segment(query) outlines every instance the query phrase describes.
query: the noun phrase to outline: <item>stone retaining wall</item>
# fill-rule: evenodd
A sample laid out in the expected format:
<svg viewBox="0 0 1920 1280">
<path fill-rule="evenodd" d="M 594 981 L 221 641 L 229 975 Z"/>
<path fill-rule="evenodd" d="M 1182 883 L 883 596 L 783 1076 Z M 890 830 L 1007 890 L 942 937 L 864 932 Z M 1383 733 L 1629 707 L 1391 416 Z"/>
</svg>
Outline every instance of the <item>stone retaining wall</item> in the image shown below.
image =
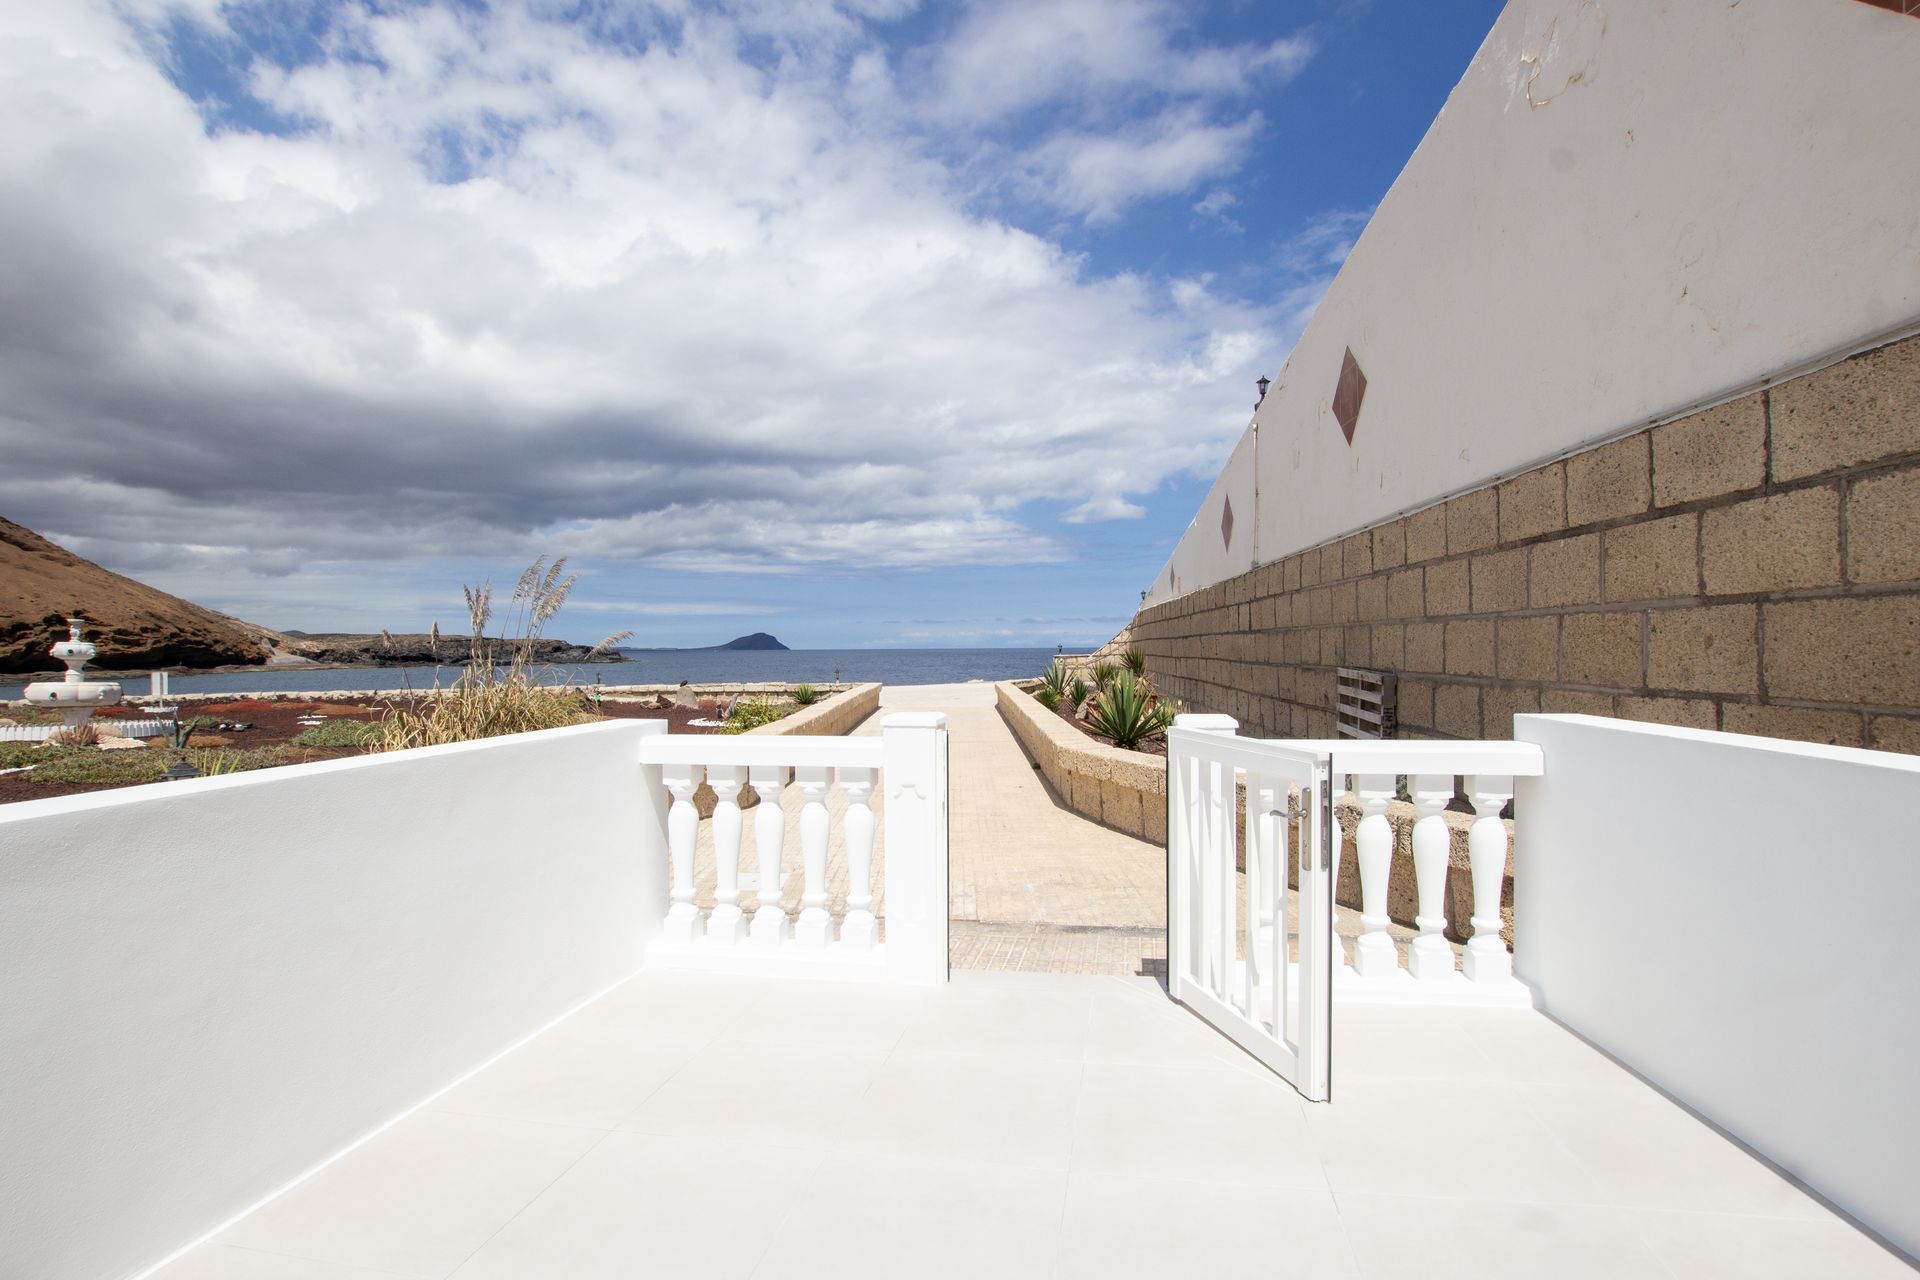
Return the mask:
<svg viewBox="0 0 1920 1280">
<path fill-rule="evenodd" d="M 1199 710 L 1231 714 L 1254 736 L 1327 737 L 1334 733 L 1335 670 L 1343 664 L 1397 673 L 1402 737 L 1509 738 L 1516 712 L 1576 712 L 1886 750 L 1920 752 L 1920 384 L 1920 338 L 1909 338 L 1537 468 L 1144 610 L 1129 628 L 1157 688 Z"/>
<path fill-rule="evenodd" d="M 1042 775 L 1065 804 L 1083 816 L 1141 839 L 1163 843 L 1166 835 L 1165 761 L 1161 758 L 1123 750 L 1098 742 L 1061 720 L 1013 682 L 995 683 L 999 712 Z"/>
</svg>

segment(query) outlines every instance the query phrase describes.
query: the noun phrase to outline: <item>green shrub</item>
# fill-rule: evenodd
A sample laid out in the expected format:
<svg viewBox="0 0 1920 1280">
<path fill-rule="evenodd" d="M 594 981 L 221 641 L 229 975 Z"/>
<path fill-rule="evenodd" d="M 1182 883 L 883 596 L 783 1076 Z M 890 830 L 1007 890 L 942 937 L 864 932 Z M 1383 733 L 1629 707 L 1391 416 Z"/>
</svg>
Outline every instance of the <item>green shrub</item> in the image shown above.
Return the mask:
<svg viewBox="0 0 1920 1280">
<path fill-rule="evenodd" d="M 1171 723 L 1177 709 L 1173 703 L 1155 698 L 1150 689 L 1127 672 L 1118 672 L 1100 693 L 1086 722 L 1090 729 L 1124 749 L 1135 749 L 1144 741 L 1162 733 Z"/>
<path fill-rule="evenodd" d="M 803 683 L 793 686 L 790 691 L 793 701 L 800 706 L 810 706 L 818 699 L 818 693 L 812 685 Z"/>
<path fill-rule="evenodd" d="M 1094 678 L 1096 687 L 1103 692 L 1107 690 L 1121 670 L 1116 664 L 1110 661 L 1103 661 L 1096 664 L 1093 670 Z"/>
<path fill-rule="evenodd" d="M 7 769 L 23 767 L 37 763 L 45 757 L 37 743 L 22 741 L 0 742 L 0 769 Z"/>
<path fill-rule="evenodd" d="M 22 775 L 38 784 L 131 785 L 156 781 L 162 776 L 170 761 L 168 752 L 145 749 L 127 749 L 104 751 L 92 748 L 66 748 L 54 747 L 41 750 L 32 762 L 37 766 L 30 774 Z"/>
<path fill-rule="evenodd" d="M 1137 679 L 1145 678 L 1147 662 L 1146 656 L 1139 648 L 1130 646 L 1122 656 L 1122 661 L 1127 671 Z"/>
<path fill-rule="evenodd" d="M 297 746 L 321 748 L 348 748 L 370 746 L 380 739 L 382 731 L 378 722 L 347 719 L 340 719 L 307 728 L 293 738 L 292 743 Z"/>
<path fill-rule="evenodd" d="M 1067 694 L 1072 680 L 1072 669 L 1058 659 L 1051 661 L 1041 678 L 1043 687 L 1054 695 L 1056 702 Z"/>
<path fill-rule="evenodd" d="M 723 734 L 739 734 L 758 727 L 776 722 L 792 712 L 794 708 L 790 705 L 764 698 L 742 699 L 735 703 L 724 724 L 717 732 Z"/>
<path fill-rule="evenodd" d="M 1039 702 L 1050 711 L 1057 711 L 1060 705 L 1061 699 L 1061 694 L 1050 686 L 1042 686 L 1034 695 Z"/>
<path fill-rule="evenodd" d="M 1090 687 L 1084 679 L 1076 677 L 1069 690 L 1069 696 L 1072 707 L 1077 713 L 1091 691 Z"/>
</svg>

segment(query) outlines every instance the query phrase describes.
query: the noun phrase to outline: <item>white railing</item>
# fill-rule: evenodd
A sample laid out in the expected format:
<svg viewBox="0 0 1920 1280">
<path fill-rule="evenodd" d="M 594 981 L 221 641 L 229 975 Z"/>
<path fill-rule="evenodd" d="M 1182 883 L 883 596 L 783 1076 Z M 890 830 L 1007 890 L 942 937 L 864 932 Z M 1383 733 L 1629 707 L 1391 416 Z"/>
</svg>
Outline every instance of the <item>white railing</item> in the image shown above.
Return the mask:
<svg viewBox="0 0 1920 1280">
<path fill-rule="evenodd" d="M 1533 743 L 1501 741 L 1463 742 L 1244 739 L 1229 716 L 1182 717 L 1182 722 L 1220 740 L 1219 747 L 1193 746 L 1236 777 L 1246 796 L 1247 836 L 1236 843 L 1235 823 L 1228 823 L 1224 838 L 1199 851 L 1176 846 L 1172 863 L 1176 869 L 1198 858 L 1222 863 L 1207 875 L 1240 872 L 1250 901 L 1249 924 L 1257 934 L 1268 926 L 1278 897 L 1258 884 L 1275 873 L 1254 819 L 1299 823 L 1306 805 L 1318 806 L 1317 820 L 1329 833 L 1326 856 L 1331 885 L 1338 886 L 1345 836 L 1353 836 L 1361 891 L 1360 928 L 1349 964 L 1336 932 L 1330 939 L 1334 996 L 1367 1000 L 1508 1005 L 1530 1005 L 1531 992 L 1513 976 L 1512 956 L 1502 936 L 1501 901 L 1508 859 L 1508 829 L 1500 814 L 1515 790 L 1513 779 L 1542 773 L 1542 753 Z M 1476 815 L 1467 833 L 1467 873 L 1471 878 L 1471 935 L 1458 958 L 1446 935 L 1451 830 L 1444 816 L 1459 781 Z M 1411 838 L 1417 933 L 1403 945 L 1392 933 L 1389 909 L 1396 837 L 1387 812 L 1404 781 L 1415 812 Z M 1319 796 L 1293 786 L 1277 796 L 1266 773 L 1278 771 L 1281 752 L 1309 756 L 1330 786 Z M 1333 800 L 1350 777 L 1361 817 L 1349 828 Z M 1175 813 L 1168 829 L 1174 846 L 1190 840 Z M 1261 766 L 1263 748 L 1275 760 Z"/>
<path fill-rule="evenodd" d="M 670 905 L 646 961 L 680 967 L 931 982 L 945 981 L 947 961 L 947 743 L 944 716 L 934 712 L 888 715 L 878 737 L 772 737 L 669 734 L 662 723 L 642 740 L 639 754 L 646 783 L 663 800 L 664 824 L 648 835 L 670 875 Z M 714 888 L 710 909 L 697 904 L 696 863 L 701 820 L 693 797 L 704 781 L 717 796 L 710 823 Z M 790 917 L 783 905 L 788 819 L 782 802 L 790 787 L 799 794 L 798 860 L 802 883 L 798 914 Z M 884 822 L 879 831 L 886 899 L 884 936 L 874 903 L 875 788 L 882 788 Z M 836 835 L 848 874 L 844 901 L 832 902 L 827 869 Z M 752 817 L 752 863 L 746 863 L 745 818 L 740 800 L 749 788 L 759 801 Z M 845 805 L 836 830 L 827 799 L 836 786 Z M 753 897 L 747 902 L 743 868 L 752 865 Z"/>
</svg>

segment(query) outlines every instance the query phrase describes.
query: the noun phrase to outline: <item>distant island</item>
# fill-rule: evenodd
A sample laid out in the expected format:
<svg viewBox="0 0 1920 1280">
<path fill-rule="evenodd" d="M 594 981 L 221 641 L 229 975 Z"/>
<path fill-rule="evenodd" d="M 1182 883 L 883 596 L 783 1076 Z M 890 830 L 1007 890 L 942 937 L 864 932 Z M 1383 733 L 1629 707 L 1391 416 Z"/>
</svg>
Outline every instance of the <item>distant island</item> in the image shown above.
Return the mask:
<svg viewBox="0 0 1920 1280">
<path fill-rule="evenodd" d="M 789 647 L 768 633 L 758 632 L 736 638 L 720 645 L 688 647 L 658 646 L 645 647 L 629 646 L 622 647 L 618 652 L 629 653 L 695 652 L 730 651 L 790 651 Z"/>
</svg>

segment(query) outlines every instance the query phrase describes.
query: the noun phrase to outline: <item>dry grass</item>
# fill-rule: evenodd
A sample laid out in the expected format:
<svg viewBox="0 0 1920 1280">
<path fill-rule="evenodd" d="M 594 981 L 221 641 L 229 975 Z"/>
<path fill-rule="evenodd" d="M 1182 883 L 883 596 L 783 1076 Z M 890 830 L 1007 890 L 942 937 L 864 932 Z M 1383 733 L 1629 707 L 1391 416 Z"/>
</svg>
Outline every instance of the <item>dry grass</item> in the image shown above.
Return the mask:
<svg viewBox="0 0 1920 1280">
<path fill-rule="evenodd" d="M 594 719 L 590 701 L 582 689 L 543 682 L 533 654 L 546 624 L 560 611 L 577 577 L 564 576 L 565 557 L 548 565 L 544 556 L 524 570 L 513 593 L 506 621 L 509 635 L 493 640 L 484 634 L 493 614 L 491 583 L 463 587 L 471 625 L 466 671 L 449 688 L 437 688 L 411 704 L 394 708 L 379 724 L 370 749 L 383 751 L 442 744 L 559 727 Z M 595 657 L 626 639 L 628 632 L 607 636 L 593 650 Z M 440 633 L 436 622 L 431 633 L 435 645 Z"/>
</svg>

